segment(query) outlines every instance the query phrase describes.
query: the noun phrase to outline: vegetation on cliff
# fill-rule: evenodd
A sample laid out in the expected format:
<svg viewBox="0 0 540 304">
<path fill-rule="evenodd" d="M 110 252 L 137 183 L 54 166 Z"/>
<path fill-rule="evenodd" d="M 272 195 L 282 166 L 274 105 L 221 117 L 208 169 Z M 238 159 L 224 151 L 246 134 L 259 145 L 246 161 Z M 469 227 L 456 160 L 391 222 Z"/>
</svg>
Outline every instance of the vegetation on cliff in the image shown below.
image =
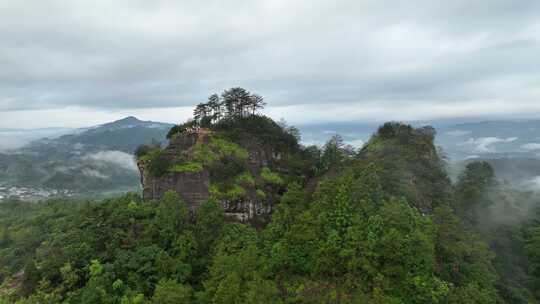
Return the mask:
<svg viewBox="0 0 540 304">
<path fill-rule="evenodd" d="M 148 189 L 146 197 L 160 198 L 167 189 L 176 190 L 183 196 L 210 197 L 228 208 L 232 216 L 252 219 L 255 213 L 259 215 L 267 214 L 273 205 L 285 191 L 288 183 L 295 182 L 305 185 L 315 173 L 314 160 L 318 155 L 310 155 L 315 149 L 301 146 L 298 129 L 281 124 L 256 112 L 264 106 L 262 97 L 252 94 L 241 88 L 233 88 L 223 92 L 220 96 L 216 94 L 210 96 L 208 103 L 199 104 L 194 111 L 193 119 L 172 128 L 168 135 L 170 142 L 168 146 L 164 148 L 157 146 L 143 146 L 138 149 L 136 154 L 139 166 L 143 172 L 143 187 Z M 176 183 L 167 182 L 193 173 L 201 173 L 200 192 L 194 195 L 186 194 L 190 189 L 185 191 L 174 188 Z M 198 201 L 188 199 L 187 203 L 191 206 L 198 205 Z"/>
</svg>

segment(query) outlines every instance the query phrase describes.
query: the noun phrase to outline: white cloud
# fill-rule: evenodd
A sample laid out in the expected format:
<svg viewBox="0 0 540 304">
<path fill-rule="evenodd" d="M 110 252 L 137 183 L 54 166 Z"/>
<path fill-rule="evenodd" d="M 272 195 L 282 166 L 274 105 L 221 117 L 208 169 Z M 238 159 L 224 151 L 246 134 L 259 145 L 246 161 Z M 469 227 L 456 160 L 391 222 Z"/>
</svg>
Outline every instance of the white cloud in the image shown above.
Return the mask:
<svg viewBox="0 0 540 304">
<path fill-rule="evenodd" d="M 81 173 L 86 176 L 91 177 L 102 179 L 107 179 L 110 177 L 106 175 L 105 175 L 98 171 L 94 169 L 85 168 L 81 170 Z"/>
<path fill-rule="evenodd" d="M 536 191 L 540 190 L 540 176 L 536 176 L 528 180 L 524 181 L 521 185 L 528 190 Z"/>
<path fill-rule="evenodd" d="M 495 146 L 496 144 L 503 143 L 509 143 L 519 139 L 516 137 L 501 138 L 495 137 L 480 137 L 478 138 L 470 138 L 465 142 L 458 144 L 461 146 L 469 147 L 473 152 L 482 153 L 493 153 L 497 152 Z"/>
<path fill-rule="evenodd" d="M 112 164 L 128 170 L 134 171 L 138 171 L 138 169 L 134 159 L 133 155 L 120 151 L 101 151 L 94 154 L 85 155 L 84 159 L 89 160 L 96 162 L 103 162 L 108 164 Z"/>
<path fill-rule="evenodd" d="M 52 128 L 50 129 L 41 129 L 29 131 L 20 129 L 8 130 L 0 130 L 0 151 L 5 152 L 22 147 L 26 145 L 32 141 L 46 137 L 50 138 L 54 138 L 72 131 L 71 129 L 58 129 Z M 12 126 L 23 127 L 24 125 L 19 121 L 18 123 L 12 124 Z M 5 119 L 2 115 L 2 120 L 10 120 L 10 116 L 6 115 Z"/>
<path fill-rule="evenodd" d="M 528 143 L 521 146 L 522 149 L 528 151 L 533 151 L 540 150 L 540 143 Z"/>
<path fill-rule="evenodd" d="M 349 140 L 345 141 L 345 143 L 350 145 L 356 148 L 361 148 L 365 143 L 365 141 L 361 139 L 357 139 L 353 140 Z"/>
</svg>

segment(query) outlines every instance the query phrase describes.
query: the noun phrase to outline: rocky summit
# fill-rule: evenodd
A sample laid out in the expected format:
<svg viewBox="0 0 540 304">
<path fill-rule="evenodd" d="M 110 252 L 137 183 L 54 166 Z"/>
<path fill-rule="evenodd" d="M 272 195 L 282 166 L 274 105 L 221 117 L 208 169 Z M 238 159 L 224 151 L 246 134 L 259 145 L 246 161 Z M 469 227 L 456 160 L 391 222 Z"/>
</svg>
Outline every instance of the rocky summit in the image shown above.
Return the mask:
<svg viewBox="0 0 540 304">
<path fill-rule="evenodd" d="M 158 145 L 145 145 L 136 150 L 137 161 L 141 174 L 141 180 L 144 200 L 161 200 L 167 191 L 175 191 L 195 215 L 202 203 L 210 199 L 218 202 L 228 217 L 242 222 L 263 223 L 267 221 L 274 205 L 286 190 L 286 185 L 291 182 L 305 184 L 311 172 L 309 162 L 305 162 L 304 152 L 295 136 L 295 129 L 279 125 L 271 119 L 256 113 L 257 96 L 246 95 L 240 90 L 231 89 L 232 98 L 225 95 L 223 105 L 202 104 L 198 106 L 194 114 L 194 119 L 172 128 L 168 135 L 169 142 L 165 149 Z M 230 101 L 227 106 L 227 97 Z"/>
</svg>

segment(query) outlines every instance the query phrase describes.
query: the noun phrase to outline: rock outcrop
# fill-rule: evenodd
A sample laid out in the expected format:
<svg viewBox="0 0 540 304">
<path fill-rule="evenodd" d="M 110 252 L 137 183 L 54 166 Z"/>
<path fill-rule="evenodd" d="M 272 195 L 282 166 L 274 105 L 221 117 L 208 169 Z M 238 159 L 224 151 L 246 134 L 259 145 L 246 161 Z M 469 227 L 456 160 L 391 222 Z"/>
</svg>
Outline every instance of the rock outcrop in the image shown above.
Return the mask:
<svg viewBox="0 0 540 304">
<path fill-rule="evenodd" d="M 169 145 L 165 148 L 150 152 L 147 156 L 139 157 L 138 164 L 141 174 L 141 182 L 143 190 L 143 199 L 148 200 L 160 200 L 166 192 L 171 190 L 176 191 L 194 215 L 201 204 L 209 199 L 215 199 L 225 211 L 226 216 L 243 222 L 254 221 L 266 217 L 271 213 L 273 204 L 283 190 L 284 182 L 280 174 L 284 169 L 278 169 L 282 154 L 271 146 L 259 144 L 249 138 L 244 138 L 236 143 L 229 140 L 221 133 L 202 128 L 197 128 L 178 134 L 170 139 Z M 152 163 L 163 162 L 168 167 L 160 174 L 156 174 L 151 167 L 156 165 Z"/>
<path fill-rule="evenodd" d="M 166 192 L 170 190 L 175 190 L 191 209 L 197 209 L 200 204 L 209 199 L 209 174 L 208 170 L 202 170 L 198 172 L 190 172 L 168 173 L 161 176 L 154 176 L 147 167 L 144 161 L 139 160 L 138 165 L 141 175 L 141 182 L 143 190 L 143 198 L 146 200 L 160 200 Z M 170 163 L 174 160 L 176 155 L 190 151 L 201 137 L 201 134 L 195 133 L 190 133 L 183 136 L 178 136 L 171 140 L 168 146 L 163 151 L 164 156 Z"/>
</svg>

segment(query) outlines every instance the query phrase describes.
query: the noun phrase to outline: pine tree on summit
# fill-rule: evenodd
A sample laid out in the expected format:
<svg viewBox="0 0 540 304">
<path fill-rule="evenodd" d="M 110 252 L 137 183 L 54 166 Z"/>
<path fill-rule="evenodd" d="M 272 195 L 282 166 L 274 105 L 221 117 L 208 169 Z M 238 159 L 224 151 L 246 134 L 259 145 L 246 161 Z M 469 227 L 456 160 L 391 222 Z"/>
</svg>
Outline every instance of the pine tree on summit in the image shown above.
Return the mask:
<svg viewBox="0 0 540 304">
<path fill-rule="evenodd" d="M 257 94 L 253 94 L 242 88 L 238 87 L 225 90 L 221 95 L 215 94 L 210 95 L 206 103 L 199 103 L 195 108 L 193 114 L 194 120 L 200 125 L 208 125 L 219 121 L 224 118 L 230 118 L 243 117 L 256 114 L 259 110 L 263 109 L 266 104 L 263 97 Z"/>
<path fill-rule="evenodd" d="M 251 113 L 254 115 L 257 111 L 258 110 L 263 109 L 266 104 L 262 96 L 255 94 L 254 93 L 251 97 L 251 103 L 250 105 L 251 109 Z"/>
<path fill-rule="evenodd" d="M 223 116 L 222 109 L 223 107 L 218 94 L 213 94 L 208 98 L 208 102 L 207 105 L 211 112 L 211 118 L 212 122 L 214 122 L 219 121 L 222 117 Z"/>
<path fill-rule="evenodd" d="M 250 103 L 250 93 L 246 90 L 242 88 L 238 87 L 236 88 L 232 88 L 223 92 L 221 96 L 227 112 L 227 116 L 234 117 L 243 116 L 245 109 Z"/>
</svg>

